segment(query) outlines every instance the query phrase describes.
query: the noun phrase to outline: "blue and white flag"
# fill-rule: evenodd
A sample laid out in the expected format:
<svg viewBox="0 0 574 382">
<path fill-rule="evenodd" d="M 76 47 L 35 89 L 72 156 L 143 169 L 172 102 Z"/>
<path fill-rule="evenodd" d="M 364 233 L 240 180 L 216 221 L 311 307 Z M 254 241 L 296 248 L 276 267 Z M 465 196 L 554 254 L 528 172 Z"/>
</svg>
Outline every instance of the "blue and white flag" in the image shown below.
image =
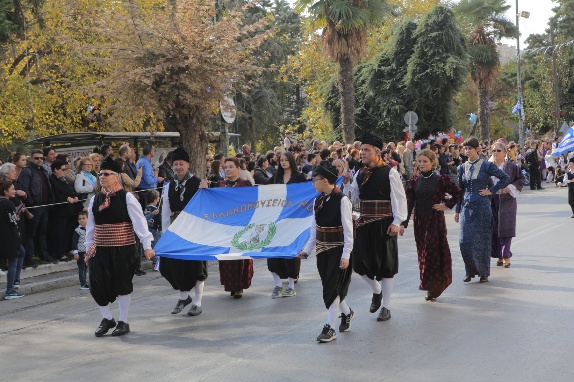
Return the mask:
<svg viewBox="0 0 574 382">
<path fill-rule="evenodd" d="M 226 188 L 200 189 L 160 239 L 154 249 L 158 256 L 186 260 L 230 260 L 254 258 L 294 258 L 306 243 L 310 235 L 310 229 L 313 218 L 313 200 L 318 194 L 310 182 L 289 185 L 268 185 L 256 187 Z"/>
<path fill-rule="evenodd" d="M 520 98 L 518 98 L 517 102 L 512 111 L 512 114 L 519 114 L 521 119 L 524 120 L 525 116 L 523 104 L 523 100 Z"/>
<path fill-rule="evenodd" d="M 557 149 L 552 152 L 552 156 L 557 156 L 565 154 L 571 151 L 574 151 L 574 127 L 570 127 L 570 129 L 566 132 L 558 146 Z"/>
</svg>

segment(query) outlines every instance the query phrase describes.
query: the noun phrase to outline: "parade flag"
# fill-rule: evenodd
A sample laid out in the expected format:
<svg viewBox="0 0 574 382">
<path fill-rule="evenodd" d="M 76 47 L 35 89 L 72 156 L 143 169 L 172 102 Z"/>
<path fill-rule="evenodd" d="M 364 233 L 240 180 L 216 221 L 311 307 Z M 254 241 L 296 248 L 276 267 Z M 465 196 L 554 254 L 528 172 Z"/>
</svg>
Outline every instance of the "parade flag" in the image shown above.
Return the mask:
<svg viewBox="0 0 574 382">
<path fill-rule="evenodd" d="M 525 116 L 523 104 L 523 100 L 520 98 L 518 98 L 517 102 L 512 111 L 512 114 L 519 114 L 521 119 L 524 120 L 525 118 Z"/>
<path fill-rule="evenodd" d="M 313 200 L 318 195 L 310 182 L 289 185 L 269 185 L 253 187 L 200 189 L 164 234 L 156 245 L 154 250 L 158 256 L 186 260 L 232 260 L 254 258 L 294 258 L 306 243 L 310 235 L 310 229 L 313 217 Z"/>
<path fill-rule="evenodd" d="M 552 152 L 552 156 L 557 156 L 561 155 L 566 154 L 571 151 L 574 151 L 574 127 L 570 127 L 570 129 L 566 132 L 558 146 L 557 149 Z"/>
</svg>

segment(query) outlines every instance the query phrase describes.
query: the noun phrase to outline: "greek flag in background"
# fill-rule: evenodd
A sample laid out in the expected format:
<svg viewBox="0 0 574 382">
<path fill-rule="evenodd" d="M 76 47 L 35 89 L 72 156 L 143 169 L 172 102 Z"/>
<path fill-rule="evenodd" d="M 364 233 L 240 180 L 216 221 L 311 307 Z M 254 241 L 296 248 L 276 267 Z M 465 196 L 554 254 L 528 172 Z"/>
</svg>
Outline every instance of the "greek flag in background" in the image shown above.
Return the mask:
<svg viewBox="0 0 574 382">
<path fill-rule="evenodd" d="M 291 258 L 296 256 L 308 240 L 313 216 L 313 201 L 318 194 L 309 182 L 289 185 L 269 185 L 254 187 L 226 188 L 200 189 L 164 234 L 154 248 L 157 256 L 187 260 L 231 260 L 251 258 Z"/>
<path fill-rule="evenodd" d="M 571 151 L 574 151 L 574 127 L 570 127 L 570 129 L 566 132 L 558 146 L 557 149 L 552 152 L 552 156 L 557 156 L 561 155 L 566 154 Z"/>
</svg>

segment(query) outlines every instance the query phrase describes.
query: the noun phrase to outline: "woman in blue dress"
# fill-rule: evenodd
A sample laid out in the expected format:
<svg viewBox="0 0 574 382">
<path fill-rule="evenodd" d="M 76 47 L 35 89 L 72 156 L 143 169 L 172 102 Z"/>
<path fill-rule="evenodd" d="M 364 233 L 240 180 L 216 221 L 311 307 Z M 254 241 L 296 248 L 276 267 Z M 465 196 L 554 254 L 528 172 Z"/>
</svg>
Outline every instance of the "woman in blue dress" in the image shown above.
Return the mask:
<svg viewBox="0 0 574 382">
<path fill-rule="evenodd" d="M 460 236 L 459 240 L 461 253 L 465 264 L 466 276 L 463 281 L 468 282 L 475 276 L 480 276 L 480 282 L 487 282 L 490 274 L 490 255 L 492 244 L 492 215 L 490 199 L 490 195 L 495 194 L 507 185 L 509 178 L 507 174 L 492 163 L 480 158 L 478 153 L 479 143 L 476 138 L 471 138 L 462 143 L 468 161 L 458 167 L 458 185 L 464 192 L 464 199 L 456 205 L 455 221 L 460 223 Z M 489 189 L 487 186 L 487 182 L 491 176 L 498 178 L 498 182 Z"/>
</svg>

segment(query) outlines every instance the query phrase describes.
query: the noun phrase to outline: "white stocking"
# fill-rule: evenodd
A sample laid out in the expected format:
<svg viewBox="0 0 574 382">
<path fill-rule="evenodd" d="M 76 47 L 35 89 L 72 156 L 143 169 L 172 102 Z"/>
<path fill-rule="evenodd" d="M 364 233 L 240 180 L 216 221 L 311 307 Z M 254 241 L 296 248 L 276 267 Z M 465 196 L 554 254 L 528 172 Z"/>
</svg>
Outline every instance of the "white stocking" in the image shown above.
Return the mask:
<svg viewBox="0 0 574 382">
<path fill-rule="evenodd" d="M 194 288 L 195 300 L 195 305 L 200 306 L 201 306 L 202 300 L 202 296 L 204 288 L 204 281 L 197 281 Z"/>
<path fill-rule="evenodd" d="M 129 295 L 122 295 L 118 296 L 119 309 L 120 311 L 119 320 L 128 323 L 128 317 L 129 309 L 131 302 L 131 294 L 127 294 Z"/>
<path fill-rule="evenodd" d="M 383 301 L 382 306 L 388 308 L 386 309 L 390 309 L 391 297 L 393 289 L 393 283 L 394 279 L 392 278 L 384 278 L 381 280 L 381 284 L 383 296 Z"/>
<path fill-rule="evenodd" d="M 373 289 L 373 293 L 376 294 L 380 294 L 382 290 L 381 289 L 381 285 L 377 280 L 371 279 L 367 276 L 366 275 L 362 275 L 363 280 L 365 280 L 369 286 Z"/>
<path fill-rule="evenodd" d="M 334 329 L 336 324 L 336 319 L 337 319 L 339 315 L 339 311 L 340 299 L 338 295 L 331 305 L 328 310 L 328 319 L 327 323 Z"/>
<path fill-rule="evenodd" d="M 109 320 L 113 319 L 113 318 L 109 304 L 105 306 L 99 306 L 101 313 L 102 317 Z"/>
<path fill-rule="evenodd" d="M 278 274 L 274 272 L 272 272 L 272 275 L 274 279 L 275 283 L 277 287 L 282 287 L 282 282 Z"/>
</svg>

